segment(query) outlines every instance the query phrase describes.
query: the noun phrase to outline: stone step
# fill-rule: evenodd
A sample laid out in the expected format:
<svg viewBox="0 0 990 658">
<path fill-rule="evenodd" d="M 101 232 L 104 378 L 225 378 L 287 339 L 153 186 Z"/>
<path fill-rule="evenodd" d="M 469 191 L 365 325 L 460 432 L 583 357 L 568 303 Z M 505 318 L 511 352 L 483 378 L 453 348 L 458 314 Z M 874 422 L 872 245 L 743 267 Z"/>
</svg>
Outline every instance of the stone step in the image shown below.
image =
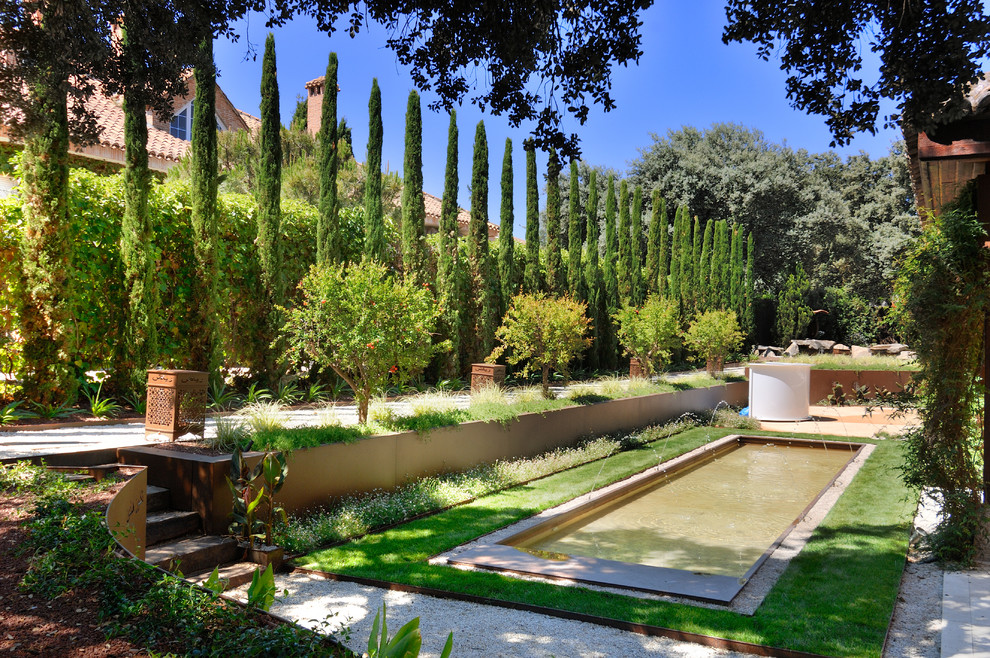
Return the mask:
<svg viewBox="0 0 990 658">
<path fill-rule="evenodd" d="M 235 561 L 242 556 L 243 550 L 239 548 L 236 540 L 232 538 L 209 535 L 186 537 L 147 548 L 145 559 L 148 563 L 173 571 L 179 570 L 185 573 L 198 573 L 205 570 L 209 572 L 215 567 Z"/>
<path fill-rule="evenodd" d="M 168 489 L 152 485 L 148 485 L 147 490 L 146 509 L 149 514 L 151 513 L 168 509 L 170 502 L 170 493 Z"/>
<path fill-rule="evenodd" d="M 238 587 L 251 581 L 255 572 L 261 568 L 258 564 L 251 562 L 236 562 L 222 566 L 218 570 L 218 574 L 221 580 L 225 585 L 224 591 Z M 213 569 L 209 569 L 187 577 L 187 579 L 201 585 L 211 576 Z"/>
<path fill-rule="evenodd" d="M 197 512 L 170 510 L 165 510 L 147 514 L 147 530 L 146 541 L 148 547 L 189 534 L 201 532 L 201 520 Z"/>
</svg>

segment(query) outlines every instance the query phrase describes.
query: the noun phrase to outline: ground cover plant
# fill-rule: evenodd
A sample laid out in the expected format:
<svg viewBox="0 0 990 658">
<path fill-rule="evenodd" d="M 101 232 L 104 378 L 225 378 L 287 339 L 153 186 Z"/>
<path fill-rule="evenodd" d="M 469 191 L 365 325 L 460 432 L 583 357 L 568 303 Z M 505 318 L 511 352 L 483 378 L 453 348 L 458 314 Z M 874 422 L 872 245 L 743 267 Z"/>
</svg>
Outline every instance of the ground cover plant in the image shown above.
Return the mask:
<svg viewBox="0 0 990 658">
<path fill-rule="evenodd" d="M 343 546 L 317 551 L 300 559 L 300 565 L 340 573 L 536 605 L 829 655 L 879 656 L 897 594 L 907 548 L 911 520 L 917 500 L 895 474 L 904 459 L 904 444 L 897 441 L 875 441 L 877 448 L 753 616 L 672 603 L 651 601 L 604 592 L 518 580 L 497 573 L 462 571 L 426 562 L 432 556 L 587 492 L 590 488 L 610 483 L 732 432 L 708 427 L 691 430 L 589 463 L 351 542 Z"/>
<path fill-rule="evenodd" d="M 823 354 L 821 355 L 801 355 L 783 360 L 782 362 L 799 363 L 808 363 L 812 365 L 812 369 L 869 371 L 886 370 L 903 370 L 918 371 L 919 365 L 914 361 L 907 361 L 894 356 L 873 356 L 861 358 L 855 358 L 848 355 L 841 355 Z"/>
<path fill-rule="evenodd" d="M 420 398 L 434 403 L 421 405 L 410 414 L 403 415 L 391 410 L 375 413 L 373 404 L 369 411 L 370 423 L 348 426 L 342 425 L 331 417 L 319 426 L 276 428 L 258 431 L 253 436 L 253 448 L 260 450 L 289 450 L 333 443 L 346 443 L 367 436 L 402 431 L 428 432 L 433 429 L 473 421 L 508 423 L 526 413 L 543 413 L 575 405 L 592 404 L 603 401 L 719 385 L 743 379 L 731 376 L 721 379 L 698 375 L 672 381 L 624 380 L 609 378 L 572 386 L 568 395 L 553 399 L 544 399 L 541 387 L 523 388 L 506 391 L 498 388 L 485 390 L 472 395 L 468 408 L 456 408 L 443 396 L 428 394 Z"/>
<path fill-rule="evenodd" d="M 115 557 L 115 544 L 103 522 L 103 507 L 115 482 L 109 479 L 98 485 L 84 486 L 67 481 L 60 475 L 24 462 L 0 468 L 0 490 L 6 499 L 0 507 L 6 508 L 15 500 L 24 532 L 19 542 L 0 541 L 4 559 L 5 585 L 11 575 L 19 580 L 19 596 L 5 589 L 6 602 L 15 606 L 30 595 L 33 608 L 6 613 L 4 637 L 0 641 L 4 648 L 49 655 L 66 650 L 65 637 L 75 638 L 71 648 L 87 650 L 86 655 L 119 655 L 151 650 L 155 655 L 248 656 L 289 655 L 352 656 L 331 638 L 297 627 L 283 624 L 232 603 L 211 592 L 195 588 L 140 561 Z M 6 539 L 17 522 L 4 511 L 1 535 Z M 14 623 L 27 614 L 28 625 Z M 70 633 L 65 624 L 79 620 Z M 76 614 L 62 608 L 69 601 Z M 46 610 L 58 611 L 49 619 Z M 52 633 L 38 633 L 39 627 Z"/>
</svg>

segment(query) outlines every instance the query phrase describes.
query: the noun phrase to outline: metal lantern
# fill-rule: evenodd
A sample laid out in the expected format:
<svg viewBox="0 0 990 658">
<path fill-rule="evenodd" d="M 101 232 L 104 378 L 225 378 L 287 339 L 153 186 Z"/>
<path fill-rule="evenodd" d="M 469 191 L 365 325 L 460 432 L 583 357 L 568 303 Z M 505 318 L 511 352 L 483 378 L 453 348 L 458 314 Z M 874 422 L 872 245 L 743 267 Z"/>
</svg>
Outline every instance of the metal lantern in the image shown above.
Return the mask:
<svg viewBox="0 0 990 658">
<path fill-rule="evenodd" d="M 208 373 L 189 370 L 148 370 L 145 435 L 155 434 L 164 435 L 172 442 L 184 434 L 204 435 L 207 403 Z"/>
</svg>

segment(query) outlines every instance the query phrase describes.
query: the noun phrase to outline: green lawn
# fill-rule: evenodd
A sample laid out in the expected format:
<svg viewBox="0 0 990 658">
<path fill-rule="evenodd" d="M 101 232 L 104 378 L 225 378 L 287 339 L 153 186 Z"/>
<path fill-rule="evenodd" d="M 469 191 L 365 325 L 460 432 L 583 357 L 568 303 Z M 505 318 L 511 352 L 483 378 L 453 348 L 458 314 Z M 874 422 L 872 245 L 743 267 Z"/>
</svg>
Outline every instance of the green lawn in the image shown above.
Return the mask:
<svg viewBox="0 0 990 658">
<path fill-rule="evenodd" d="M 651 601 L 579 588 L 523 581 L 493 572 L 469 572 L 426 563 L 429 557 L 587 492 L 593 482 L 599 487 L 655 465 L 659 454 L 668 459 L 735 431 L 704 427 L 685 432 L 668 439 L 547 477 L 339 547 L 318 551 L 297 561 L 305 567 L 548 607 L 834 656 L 879 656 L 899 585 L 916 498 L 900 481 L 897 470 L 902 458 L 902 443 L 879 440 L 876 449 L 798 557 L 794 560 L 753 617 L 673 603 Z"/>
</svg>

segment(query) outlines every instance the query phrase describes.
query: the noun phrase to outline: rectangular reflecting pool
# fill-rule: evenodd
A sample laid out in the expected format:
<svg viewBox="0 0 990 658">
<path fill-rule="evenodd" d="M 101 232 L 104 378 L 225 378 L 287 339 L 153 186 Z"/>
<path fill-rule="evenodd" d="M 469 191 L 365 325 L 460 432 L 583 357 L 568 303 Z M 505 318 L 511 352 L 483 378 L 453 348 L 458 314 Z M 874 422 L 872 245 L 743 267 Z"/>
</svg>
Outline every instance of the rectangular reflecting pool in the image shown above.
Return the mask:
<svg viewBox="0 0 990 658">
<path fill-rule="evenodd" d="M 448 560 L 452 563 L 680 595 L 727 603 L 737 594 L 760 565 L 856 456 L 862 444 L 738 436 L 722 439 L 676 460 L 677 464 L 659 466 L 595 494 L 591 494 L 519 532 L 497 542 L 473 546 Z"/>
</svg>

